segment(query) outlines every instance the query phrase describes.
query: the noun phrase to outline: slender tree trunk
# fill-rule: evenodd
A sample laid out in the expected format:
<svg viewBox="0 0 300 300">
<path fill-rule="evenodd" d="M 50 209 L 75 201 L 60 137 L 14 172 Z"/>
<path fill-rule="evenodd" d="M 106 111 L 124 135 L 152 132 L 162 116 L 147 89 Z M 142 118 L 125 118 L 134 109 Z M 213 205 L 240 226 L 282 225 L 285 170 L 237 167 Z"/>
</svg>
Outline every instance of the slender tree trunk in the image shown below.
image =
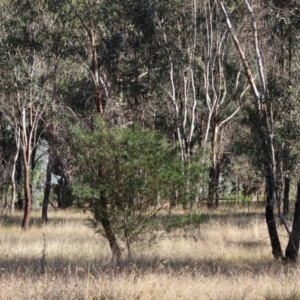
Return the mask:
<svg viewBox="0 0 300 300">
<path fill-rule="evenodd" d="M 130 260 L 131 256 L 131 249 L 129 237 L 127 230 L 125 230 L 124 234 L 126 241 L 126 246 L 128 254 L 127 256 Z"/>
<path fill-rule="evenodd" d="M 209 182 L 208 201 L 208 207 L 211 208 L 218 208 L 219 204 L 219 190 L 218 188 L 219 184 L 220 168 L 218 163 L 215 165 L 210 167 L 209 178 Z"/>
<path fill-rule="evenodd" d="M 291 261 L 296 261 L 298 257 L 299 246 L 300 232 L 300 182 L 298 182 L 297 193 L 297 197 L 295 205 L 295 209 L 293 223 L 292 230 L 289 236 L 289 239 L 288 244 L 286 248 L 285 255 L 286 260 Z"/>
<path fill-rule="evenodd" d="M 274 200 L 275 202 L 274 196 L 276 195 L 275 188 L 275 182 L 274 175 L 270 166 L 268 166 L 267 169 L 266 183 L 267 189 L 266 213 L 266 221 L 268 229 L 270 240 L 271 241 L 272 253 L 275 259 L 279 259 L 283 257 L 283 254 L 277 230 L 275 218 L 274 213 Z"/>
<path fill-rule="evenodd" d="M 220 165 L 218 161 L 216 165 L 215 176 L 215 205 L 217 209 L 219 205 L 219 199 L 220 195 L 219 194 L 219 186 L 220 170 Z"/>
<path fill-rule="evenodd" d="M 178 200 L 177 202 L 179 192 L 178 189 L 177 190 L 175 186 L 173 189 L 172 196 L 170 200 L 170 212 L 171 210 L 171 209 L 177 206 Z"/>
<path fill-rule="evenodd" d="M 47 214 L 49 201 L 49 197 L 51 188 L 52 170 L 52 160 L 49 154 L 49 158 L 47 168 L 46 183 L 45 187 L 43 203 L 42 212 L 42 221 L 43 223 L 47 223 L 48 221 L 48 216 Z"/>
<path fill-rule="evenodd" d="M 15 203 L 16 195 L 16 183 L 15 174 L 16 166 L 15 168 L 15 163 L 14 161 L 12 173 L 11 175 L 12 183 L 12 191 L 11 208 L 11 214 L 14 214 Z"/>
<path fill-rule="evenodd" d="M 121 255 L 122 255 L 122 251 L 117 242 L 116 236 L 111 228 L 110 220 L 109 217 L 107 209 L 107 200 L 106 196 L 102 194 L 101 192 L 99 201 L 99 205 L 96 205 L 95 211 L 95 215 L 100 221 L 104 230 L 106 237 L 109 242 L 110 247 L 113 255 L 112 260 L 112 262 L 116 262 L 118 265 Z"/>
<path fill-rule="evenodd" d="M 215 168 L 212 166 L 211 165 L 209 172 L 209 176 L 208 193 L 208 208 L 213 208 L 214 204 L 214 200 L 215 186 L 214 177 L 215 179 Z"/>
<path fill-rule="evenodd" d="M 21 210 L 23 209 L 23 205 L 22 190 L 21 180 L 22 178 L 22 155 L 21 151 L 19 151 L 19 155 L 16 164 L 16 181 L 18 188 L 17 187 L 17 192 L 18 202 L 17 200 L 18 205 L 18 209 Z"/>
<path fill-rule="evenodd" d="M 12 192 L 11 209 L 11 213 L 14 214 L 15 203 L 16 199 L 16 169 L 17 161 L 19 156 L 20 144 L 20 129 L 18 129 L 18 131 L 15 136 L 17 149 L 16 153 L 13 160 L 13 167 L 11 176 L 12 184 Z"/>
<path fill-rule="evenodd" d="M 3 185 L 1 185 L 0 188 L 0 204 L 3 205 Z"/>
<path fill-rule="evenodd" d="M 111 227 L 108 211 L 108 205 L 107 196 L 105 195 L 105 191 L 101 191 L 100 194 L 99 201 L 99 205 L 97 204 L 96 203 L 95 208 L 94 217 L 100 221 L 104 230 L 107 239 L 108 239 L 111 250 L 113 255 L 112 258 L 112 263 L 117 263 L 118 265 L 122 254 L 122 251 L 119 245 L 118 245 L 116 237 Z M 100 164 L 98 172 L 98 175 L 101 183 L 102 181 L 105 177 L 105 172 L 106 172 L 104 164 Z"/>
<path fill-rule="evenodd" d="M 212 133 L 213 132 L 211 143 L 211 164 L 209 174 L 209 180 L 208 201 L 208 207 L 211 208 L 216 207 L 217 209 L 219 202 L 219 194 L 218 190 L 219 180 L 219 164 L 217 158 L 217 152 L 216 147 L 218 146 L 217 143 L 218 128 L 216 124 L 213 124 L 214 129 L 213 127 Z"/>
<path fill-rule="evenodd" d="M 119 264 L 122 253 L 122 251 L 119 245 L 118 245 L 116 237 L 111 227 L 108 211 L 108 205 L 107 196 L 105 195 L 105 191 L 101 191 L 100 194 L 99 201 L 99 205 L 97 204 L 96 203 L 95 208 L 94 217 L 100 221 L 104 230 L 107 239 L 108 239 L 109 243 L 112 253 L 112 261 L 113 265 L 115 263 Z M 105 177 L 106 170 L 104 165 L 100 164 L 98 171 L 98 175 L 101 183 Z M 100 113 L 99 109 L 97 113 Z"/>
<path fill-rule="evenodd" d="M 285 181 L 284 188 L 283 206 L 283 214 L 284 216 L 288 214 L 289 212 L 289 194 L 290 184 L 290 180 L 288 175 L 286 175 L 284 181 Z"/>
<path fill-rule="evenodd" d="M 5 193 L 4 204 L 4 208 L 7 209 L 8 207 L 8 195 L 9 185 L 7 184 L 5 184 Z"/>
<path fill-rule="evenodd" d="M 24 171 L 24 186 L 25 202 L 24 215 L 22 225 L 22 229 L 26 231 L 29 227 L 30 216 L 31 212 L 31 204 L 32 200 L 31 196 L 30 177 L 30 166 L 31 152 L 32 130 L 31 119 L 29 123 L 30 127 L 27 132 L 26 119 L 26 112 L 24 108 L 20 117 L 20 136 L 22 151 Z M 30 109 L 30 116 L 31 114 L 31 108 Z"/>
<path fill-rule="evenodd" d="M 29 227 L 30 216 L 31 212 L 31 199 L 30 180 L 30 167 L 28 163 L 29 162 L 24 161 L 24 182 L 25 202 L 25 207 L 23 220 L 22 225 L 22 229 L 26 231 Z"/>
</svg>

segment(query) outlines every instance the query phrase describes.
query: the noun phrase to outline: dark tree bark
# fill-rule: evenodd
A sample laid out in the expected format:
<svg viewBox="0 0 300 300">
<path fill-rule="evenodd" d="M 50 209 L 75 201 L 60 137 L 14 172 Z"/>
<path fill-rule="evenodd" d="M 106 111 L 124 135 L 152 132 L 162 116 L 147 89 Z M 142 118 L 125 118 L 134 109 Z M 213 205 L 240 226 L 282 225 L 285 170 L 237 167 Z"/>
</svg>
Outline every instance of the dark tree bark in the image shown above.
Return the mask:
<svg viewBox="0 0 300 300">
<path fill-rule="evenodd" d="M 37 162 L 35 159 L 37 150 L 37 146 L 36 145 L 32 145 L 32 149 L 31 160 L 31 170 L 34 170 Z"/>
<path fill-rule="evenodd" d="M 30 216 L 31 212 L 31 200 L 30 181 L 30 174 L 29 170 L 30 168 L 29 164 L 24 161 L 24 186 L 25 198 L 25 202 L 24 215 L 22 223 L 22 229 L 26 231 L 29 227 Z"/>
<path fill-rule="evenodd" d="M 268 229 L 270 240 L 271 241 L 272 253 L 275 259 L 279 259 L 283 257 L 283 253 L 281 247 L 280 241 L 278 235 L 275 218 L 274 213 L 274 203 L 275 199 L 274 198 L 276 194 L 275 191 L 275 182 L 274 177 L 270 168 L 269 166 L 268 168 L 268 172 L 266 180 L 267 191 L 266 212 L 266 221 Z"/>
<path fill-rule="evenodd" d="M 4 184 L 5 189 L 4 200 L 4 208 L 7 209 L 8 207 L 8 196 L 9 186 L 8 184 Z"/>
<path fill-rule="evenodd" d="M 208 207 L 211 208 L 216 208 L 218 203 L 218 185 L 219 181 L 218 172 L 217 152 L 216 145 L 218 131 L 217 124 L 214 123 L 216 122 L 212 122 L 212 127 L 213 127 L 212 131 L 211 144 L 211 148 L 212 152 L 211 154 L 210 169 L 209 174 L 208 195 Z"/>
<path fill-rule="evenodd" d="M 0 203 L 3 207 L 3 185 L 0 185 Z"/>
<path fill-rule="evenodd" d="M 285 255 L 286 260 L 291 261 L 296 261 L 298 257 L 299 246 L 300 232 L 300 181 L 298 182 L 297 193 L 297 197 L 295 205 L 295 209 L 293 223 L 292 230 L 289 236 L 289 239 L 288 244 L 286 248 Z"/>
<path fill-rule="evenodd" d="M 215 166 L 211 166 L 210 169 L 209 174 L 209 178 L 208 197 L 208 207 L 211 208 L 218 208 L 219 204 L 219 187 L 220 167 L 219 163 L 218 162 Z"/>
<path fill-rule="evenodd" d="M 231 34 L 235 46 L 237 50 L 253 95 L 256 112 L 257 121 L 255 127 L 262 143 L 262 150 L 265 162 L 267 199 L 266 204 L 266 220 L 274 258 L 278 259 L 283 257 L 283 253 L 281 247 L 278 235 L 274 213 L 274 205 L 276 202 L 276 196 L 278 191 L 278 187 L 275 180 L 277 173 L 276 174 L 277 159 L 274 146 L 275 142 L 274 141 L 274 108 L 271 99 L 268 98 L 267 87 L 265 78 L 264 65 L 262 58 L 260 46 L 258 39 L 258 29 L 255 16 L 248 0 L 243 0 L 249 14 L 252 33 L 253 44 L 256 58 L 256 70 L 258 74 L 258 79 L 259 83 L 257 86 L 244 52 L 233 29 L 228 15 L 222 0 L 218 0 L 218 1 L 226 19 L 227 26 Z"/>
<path fill-rule="evenodd" d="M 173 193 L 173 194 L 170 200 L 170 212 L 172 207 L 173 208 L 177 206 L 178 200 L 179 192 L 174 186 Z"/>
<path fill-rule="evenodd" d="M 289 212 L 289 194 L 290 184 L 290 180 L 288 176 L 286 174 L 285 179 L 284 189 L 283 206 L 283 215 L 287 215 Z"/>
<path fill-rule="evenodd" d="M 208 208 L 214 208 L 215 204 L 214 198 L 216 186 L 215 185 L 215 173 L 216 171 L 214 167 L 212 166 L 210 167 L 209 176 L 208 194 Z"/>
<path fill-rule="evenodd" d="M 215 193 L 215 205 L 217 209 L 219 205 L 219 196 L 220 198 L 219 191 L 219 187 L 220 171 L 220 165 L 218 162 L 216 166 L 215 177 L 215 184 L 216 188 Z"/>
<path fill-rule="evenodd" d="M 24 205 L 22 195 L 21 178 L 22 180 L 22 154 L 20 150 L 16 165 L 16 182 L 18 187 L 17 190 L 17 195 L 18 199 L 17 201 L 18 209 L 21 210 L 22 210 Z"/>
</svg>

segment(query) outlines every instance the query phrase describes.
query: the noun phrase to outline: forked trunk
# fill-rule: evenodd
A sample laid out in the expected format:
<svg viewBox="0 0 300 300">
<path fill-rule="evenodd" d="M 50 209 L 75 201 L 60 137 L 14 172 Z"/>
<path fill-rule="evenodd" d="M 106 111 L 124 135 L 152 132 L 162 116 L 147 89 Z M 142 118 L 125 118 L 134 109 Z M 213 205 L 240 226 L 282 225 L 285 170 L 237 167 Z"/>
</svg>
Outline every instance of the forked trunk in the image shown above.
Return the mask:
<svg viewBox="0 0 300 300">
<path fill-rule="evenodd" d="M 109 243 L 112 253 L 112 262 L 115 263 L 119 264 L 120 259 L 122 254 L 122 251 L 117 242 L 117 240 L 113 231 L 112 231 L 108 213 L 107 208 L 107 200 L 106 196 L 101 193 L 100 198 L 100 202 L 95 211 L 95 216 L 100 219 L 100 221 L 104 230 L 107 239 L 108 239 Z"/>
<path fill-rule="evenodd" d="M 292 230 L 289 236 L 289 239 L 288 244 L 286 248 L 285 255 L 286 260 L 291 261 L 296 261 L 298 256 L 299 247 L 300 231 L 300 182 L 298 182 L 297 195 L 297 199 L 296 199 L 294 216 Z"/>
</svg>

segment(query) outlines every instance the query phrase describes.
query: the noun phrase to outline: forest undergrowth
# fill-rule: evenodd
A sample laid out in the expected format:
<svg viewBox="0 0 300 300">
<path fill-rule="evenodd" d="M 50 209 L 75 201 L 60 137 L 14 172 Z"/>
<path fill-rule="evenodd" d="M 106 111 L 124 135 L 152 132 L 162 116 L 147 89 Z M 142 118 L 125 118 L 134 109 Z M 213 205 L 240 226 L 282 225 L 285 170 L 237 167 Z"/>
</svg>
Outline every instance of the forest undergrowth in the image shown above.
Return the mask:
<svg viewBox="0 0 300 300">
<path fill-rule="evenodd" d="M 185 226 L 172 226 L 166 230 L 161 221 L 166 219 L 167 211 L 153 222 L 158 223 L 147 234 L 155 237 L 155 242 L 136 249 L 132 259 L 128 260 L 125 253 L 120 266 L 112 266 L 110 259 L 111 254 L 107 241 L 87 225 L 88 213 L 70 210 L 49 212 L 50 223 L 42 226 L 38 212 L 33 213 L 31 229 L 24 233 L 20 228 L 21 213 L 16 213 L 13 217 L 4 213 L 0 214 L 0 299 L 155 299 L 264 299 L 268 300 L 283 299 L 300 299 L 299 275 L 300 269 L 298 264 L 293 266 L 274 261 L 272 254 L 263 212 L 263 208 L 237 208 L 230 211 L 220 208 L 217 212 L 204 210 L 193 212 L 202 216 L 202 222 L 195 218 L 195 222 Z M 186 215 L 181 211 L 176 211 L 168 217 L 177 220 Z M 284 228 L 279 227 L 279 233 L 285 243 L 287 239 Z"/>
</svg>

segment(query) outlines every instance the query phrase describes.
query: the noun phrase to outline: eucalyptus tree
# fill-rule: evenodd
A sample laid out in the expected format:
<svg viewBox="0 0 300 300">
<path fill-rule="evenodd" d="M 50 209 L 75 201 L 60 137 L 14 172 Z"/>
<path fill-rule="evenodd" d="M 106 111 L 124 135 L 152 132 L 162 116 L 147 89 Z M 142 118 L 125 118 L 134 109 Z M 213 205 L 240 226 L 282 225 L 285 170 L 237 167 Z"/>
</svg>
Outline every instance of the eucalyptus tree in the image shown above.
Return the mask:
<svg viewBox="0 0 300 300">
<path fill-rule="evenodd" d="M 293 176 L 297 169 L 296 162 L 299 158 L 297 142 L 299 133 L 299 119 L 298 121 L 299 109 L 298 101 L 299 95 L 299 61 L 298 57 L 299 39 L 299 32 L 300 26 L 298 18 L 300 6 L 295 0 L 288 3 L 282 3 L 274 0 L 272 3 L 273 8 L 272 17 L 269 21 L 272 49 L 270 55 L 273 59 L 272 70 L 268 75 L 268 90 L 271 98 L 275 99 L 274 104 L 275 118 L 275 131 L 277 135 L 276 144 L 278 148 L 277 168 L 278 172 L 277 176 L 278 190 L 277 196 L 279 204 L 283 201 L 283 211 L 278 210 L 279 215 L 286 215 L 289 210 L 289 206 L 288 197 L 290 176 Z M 281 205 L 277 205 L 280 210 Z"/>
<path fill-rule="evenodd" d="M 217 1 L 207 0 L 200 7 L 200 16 L 203 21 L 199 24 L 199 28 L 202 33 L 199 53 L 197 57 L 197 66 L 201 70 L 200 77 L 202 102 L 205 110 L 205 128 L 203 138 L 203 144 L 210 142 L 210 149 L 211 153 L 209 179 L 208 202 L 209 206 L 218 206 L 219 200 L 219 184 L 220 168 L 225 149 L 228 142 L 228 135 L 230 131 L 228 125 L 234 116 L 239 112 L 242 105 L 242 98 L 249 87 L 241 75 L 240 63 L 232 53 L 231 45 L 229 41 L 228 29 L 222 25 L 222 21 L 223 17 L 222 12 L 218 5 Z"/>
<path fill-rule="evenodd" d="M 39 1 L 30 1 L 20 0 L 12 3 L 8 2 L 5 3 L 5 15 L 2 21 L 1 54 L 2 57 L 1 62 L 5 75 L 1 77 L 3 97 L 5 100 L 5 105 L 3 105 L 3 110 L 15 135 L 15 144 L 20 146 L 20 150 L 22 157 L 24 176 L 24 184 L 25 206 L 22 228 L 26 231 L 29 226 L 32 197 L 32 193 L 30 185 L 30 167 L 35 165 L 32 157 L 35 152 L 41 135 L 43 131 L 48 125 L 46 121 L 43 117 L 52 100 L 52 79 L 57 61 L 53 58 L 49 52 L 50 45 L 49 38 L 49 28 L 51 28 L 52 24 L 47 15 L 40 13 L 44 10 Z"/>
<path fill-rule="evenodd" d="M 249 52 L 245 51 L 231 24 L 231 20 L 222 1 L 218 0 L 227 22 L 227 26 L 231 33 L 233 41 L 237 50 L 253 95 L 252 126 L 253 133 L 256 133 L 260 140 L 265 174 L 267 195 L 266 204 L 266 220 L 272 248 L 272 252 L 275 259 L 284 257 L 279 238 L 276 223 L 274 211 L 275 204 L 279 203 L 279 180 L 281 171 L 278 163 L 280 160 L 286 164 L 289 162 L 287 158 L 285 161 L 281 159 L 283 150 L 289 151 L 289 143 L 283 139 L 282 133 L 292 130 L 298 131 L 298 124 L 293 120 L 292 116 L 296 108 L 293 104 L 293 96 L 289 93 L 290 89 L 297 83 L 298 77 L 292 75 L 292 70 L 296 70 L 296 66 L 292 64 L 291 58 L 286 59 L 286 53 L 291 53 L 291 50 L 287 52 L 285 50 L 281 51 L 276 46 L 277 52 L 273 53 L 270 49 L 269 44 L 274 44 L 276 32 L 273 29 L 281 27 L 280 22 L 283 21 L 277 18 L 282 11 L 278 9 L 277 14 L 271 14 L 273 27 L 269 28 L 270 21 L 266 18 L 269 7 L 263 3 L 257 3 L 260 9 L 260 14 L 257 15 L 247 0 L 244 0 L 245 8 L 249 16 L 249 26 L 252 32 L 252 44 L 249 48 Z M 279 209 L 279 218 L 286 228 L 290 238 L 285 255 L 287 259 L 296 259 L 298 253 L 299 243 L 299 196 L 296 202 L 295 218 L 292 231 L 290 232 L 284 218 Z M 287 65 L 289 75 L 288 84 L 283 82 L 287 79 L 279 75 L 278 70 L 284 75 L 285 69 Z M 291 47 L 289 39 L 284 40 L 281 35 L 280 42 L 283 47 Z M 255 59 L 254 68 L 251 65 L 251 60 L 248 56 L 254 54 Z M 257 77 L 252 73 L 254 69 L 257 73 Z M 296 22 L 294 29 L 297 30 Z M 290 17 L 295 13 L 292 11 Z M 288 109 L 284 108 L 287 104 Z M 292 135 L 287 136 L 291 139 Z"/>
<path fill-rule="evenodd" d="M 193 10 L 190 11 L 185 2 L 181 2 L 173 1 L 171 6 L 169 3 L 160 3 L 154 7 L 153 15 L 156 33 L 156 39 L 163 52 L 162 52 L 168 65 L 162 70 L 164 77 L 169 79 L 168 85 L 162 80 L 160 88 L 165 90 L 165 94 L 166 101 L 169 101 L 173 109 L 169 109 L 169 113 L 174 116 L 173 118 L 175 138 L 178 140 L 181 150 L 181 158 L 183 162 L 190 154 L 192 146 L 192 142 L 196 121 L 196 107 L 197 103 L 194 79 L 193 72 L 191 66 L 194 60 L 196 39 L 196 17 L 193 12 L 197 9 L 194 1 L 193 6 Z"/>
</svg>

